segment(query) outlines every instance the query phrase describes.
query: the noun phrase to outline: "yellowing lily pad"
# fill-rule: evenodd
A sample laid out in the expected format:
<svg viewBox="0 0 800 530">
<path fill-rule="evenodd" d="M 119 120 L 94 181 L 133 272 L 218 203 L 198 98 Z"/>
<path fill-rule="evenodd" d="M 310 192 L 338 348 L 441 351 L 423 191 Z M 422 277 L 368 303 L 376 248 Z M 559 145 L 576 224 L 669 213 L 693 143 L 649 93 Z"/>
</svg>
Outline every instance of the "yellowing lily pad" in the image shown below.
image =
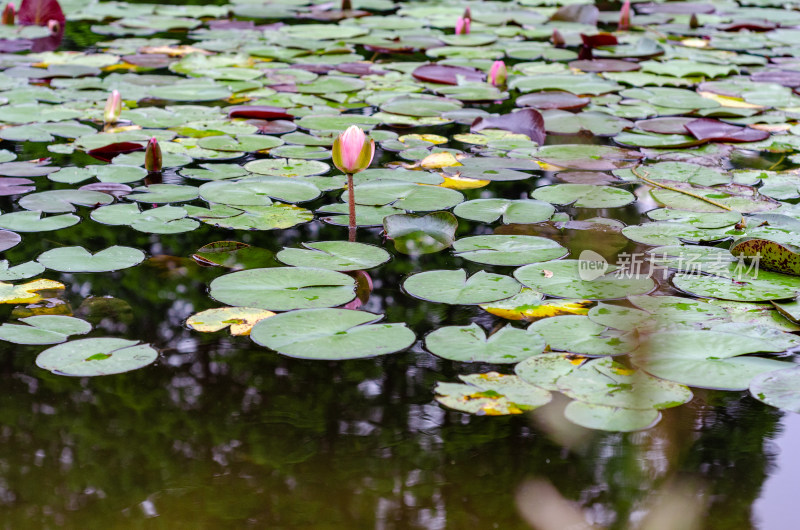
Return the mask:
<svg viewBox="0 0 800 530">
<path fill-rule="evenodd" d="M 186 322 L 189 327 L 200 332 L 217 332 L 229 326 L 232 335 L 237 336 L 249 335 L 252 328 L 258 321 L 274 316 L 274 312 L 258 308 L 244 307 L 225 307 L 209 309 L 191 316 Z"/>
</svg>

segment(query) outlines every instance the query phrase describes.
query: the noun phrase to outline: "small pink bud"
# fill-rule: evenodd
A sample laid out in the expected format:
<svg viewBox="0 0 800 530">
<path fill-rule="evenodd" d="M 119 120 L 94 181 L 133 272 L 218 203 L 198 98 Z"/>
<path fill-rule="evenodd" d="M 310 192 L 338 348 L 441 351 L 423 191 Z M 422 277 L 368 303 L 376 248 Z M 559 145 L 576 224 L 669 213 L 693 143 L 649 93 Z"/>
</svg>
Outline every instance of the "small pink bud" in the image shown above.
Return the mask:
<svg viewBox="0 0 800 530">
<path fill-rule="evenodd" d="M 116 123 L 119 119 L 121 113 L 122 103 L 120 93 L 116 90 L 113 89 L 106 102 L 104 112 L 104 123 L 109 124 Z"/>
<path fill-rule="evenodd" d="M 0 20 L 4 25 L 14 25 L 15 22 L 16 12 L 15 4 L 13 2 L 9 2 L 5 7 L 2 13 Z"/>
<path fill-rule="evenodd" d="M 458 17 L 455 27 L 455 35 L 465 35 L 470 33 L 470 29 L 471 19 L 466 17 Z"/>
<path fill-rule="evenodd" d="M 364 170 L 370 165 L 374 156 L 375 146 L 373 139 L 367 139 L 365 134 L 358 126 L 352 125 L 343 133 L 338 136 L 334 142 L 332 150 L 332 158 L 335 166 L 344 173 L 351 175 Z"/>
<path fill-rule="evenodd" d="M 630 0 L 625 0 L 620 12 L 620 16 L 618 24 L 618 31 L 628 31 L 630 28 L 630 15 L 631 11 Z"/>
<path fill-rule="evenodd" d="M 554 29 L 552 34 L 551 39 L 552 44 L 556 47 L 563 47 L 567 44 L 563 36 L 558 29 Z"/>
<path fill-rule="evenodd" d="M 149 173 L 161 172 L 162 168 L 162 153 L 159 145 L 157 139 L 153 137 L 148 142 L 145 154 L 145 168 Z"/>
<path fill-rule="evenodd" d="M 489 73 L 488 79 L 491 84 L 495 86 L 501 86 L 505 85 L 507 78 L 507 68 L 505 64 L 502 60 L 498 60 L 493 63 Z"/>
<path fill-rule="evenodd" d="M 48 28 L 49 29 L 51 34 L 57 34 L 59 33 L 61 29 L 61 25 L 60 24 L 57 20 L 53 19 L 49 20 L 47 24 Z"/>
</svg>

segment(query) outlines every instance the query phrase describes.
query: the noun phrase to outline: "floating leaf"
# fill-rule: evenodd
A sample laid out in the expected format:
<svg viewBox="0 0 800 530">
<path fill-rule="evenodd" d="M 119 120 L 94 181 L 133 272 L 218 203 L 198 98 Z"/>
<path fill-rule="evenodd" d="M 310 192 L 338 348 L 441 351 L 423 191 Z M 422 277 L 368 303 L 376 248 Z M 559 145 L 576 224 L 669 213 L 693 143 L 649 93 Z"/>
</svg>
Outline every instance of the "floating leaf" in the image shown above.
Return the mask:
<svg viewBox="0 0 800 530">
<path fill-rule="evenodd" d="M 356 242 L 336 241 L 322 241 L 324 242 L 303 243 L 305 249 L 285 248 L 275 256 L 278 260 L 288 265 L 299 267 L 312 267 L 337 271 L 345 271 L 364 270 L 376 267 L 390 260 L 390 254 L 381 248 Z"/>
<path fill-rule="evenodd" d="M 479 374 L 472 374 L 459 377 L 468 384 L 438 383 L 435 389 L 437 395 L 436 399 L 443 405 L 459 411 L 480 415 L 487 415 L 491 416 L 513 414 L 520 414 L 524 411 L 531 410 L 546 404 L 552 399 L 548 391 L 526 383 L 516 376 L 506 375 L 493 372 Z"/>
<path fill-rule="evenodd" d="M 258 322 L 252 329 L 251 338 L 258 344 L 272 349 L 290 357 L 321 360 L 339 360 L 365 358 L 393 353 L 409 347 L 415 340 L 414 333 L 407 328 L 405 324 L 377 324 L 382 316 L 367 312 L 342 309 L 307 309 L 287 312 Z"/>
<path fill-rule="evenodd" d="M 630 352 L 636 346 L 633 340 L 616 331 L 606 330 L 605 326 L 591 321 L 588 316 L 578 315 L 564 315 L 542 319 L 530 325 L 528 330 L 537 333 L 543 337 L 550 349 L 591 356 L 618 355 Z"/>
<path fill-rule="evenodd" d="M 109 247 L 94 254 L 82 247 L 75 246 L 71 247 L 59 247 L 44 252 L 36 260 L 49 269 L 64 272 L 108 272 L 132 267 L 142 262 L 145 258 L 144 252 L 130 247 L 116 246 Z"/>
<path fill-rule="evenodd" d="M 136 370 L 152 363 L 158 358 L 158 352 L 148 345 L 136 341 L 112 338 L 91 338 L 71 341 L 50 348 L 42 352 L 36 359 L 36 363 L 39 367 L 59 375 L 75 376 L 80 377 L 116 374 Z"/>
<path fill-rule="evenodd" d="M 534 199 L 545 201 L 554 204 L 588 208 L 611 208 L 624 206 L 636 200 L 634 195 L 624 190 L 607 186 L 599 186 L 580 184 L 557 184 L 539 188 L 533 191 L 532 195 Z"/>
<path fill-rule="evenodd" d="M 464 362 L 482 362 L 498 364 L 515 363 L 533 355 L 539 354 L 544 350 L 545 342 L 539 335 L 506 325 L 487 338 L 483 329 L 474 323 L 468 326 L 450 326 L 438 329 L 425 337 L 425 347 L 434 354 L 449 360 Z"/>
<path fill-rule="evenodd" d="M 475 262 L 492 265 L 514 266 L 557 259 L 568 255 L 568 250 L 552 240 L 540 237 L 521 235 L 487 235 L 485 236 L 474 236 L 460 239 L 454 242 L 453 247 L 456 256 Z"/>
<path fill-rule="evenodd" d="M 89 333 L 92 328 L 91 324 L 83 320 L 67 316 L 53 315 L 41 315 L 19 319 L 25 325 L 5 323 L 0 326 L 0 339 L 17 344 L 32 345 L 53 344 L 65 342 L 70 335 Z"/>
<path fill-rule="evenodd" d="M 480 271 L 468 278 L 465 269 L 456 270 L 441 270 L 427 271 L 411 275 L 403 283 L 404 290 L 410 295 L 420 299 L 439 303 L 472 305 L 481 304 L 508 298 L 518 293 L 521 287 L 514 279 L 506 276 Z"/>
<path fill-rule="evenodd" d="M 606 300 L 623 298 L 630 295 L 646 294 L 653 290 L 655 284 L 651 278 L 613 274 L 617 269 L 616 265 L 598 269 L 594 262 L 575 260 L 563 260 L 546 263 L 527 265 L 516 270 L 513 275 L 524 285 L 549 295 L 564 298 L 581 298 L 589 300 Z"/>
<path fill-rule="evenodd" d="M 753 397 L 769 405 L 791 412 L 800 413 L 800 367 L 793 367 L 769 372 L 765 372 L 752 379 L 749 388 Z"/>
<path fill-rule="evenodd" d="M 661 413 L 657 410 L 639 410 L 613 407 L 586 403 L 579 401 L 573 401 L 566 406 L 564 414 L 567 419 L 576 424 L 587 428 L 617 432 L 631 432 L 650 428 L 660 421 Z"/>
<path fill-rule="evenodd" d="M 33 281 L 18 285 L 13 285 L 8 283 L 0 282 L 0 303 L 19 304 L 32 304 L 40 301 L 51 292 L 62 291 L 66 288 L 62 283 L 51 280 L 43 279 Z"/>
<path fill-rule="evenodd" d="M 432 253 L 440 251 L 452 245 L 458 225 L 456 218 L 449 212 L 434 212 L 421 216 L 410 214 L 399 214 L 389 215 L 383 218 L 384 230 L 388 238 L 394 240 L 395 248 L 403 254 L 415 255 Z"/>
<path fill-rule="evenodd" d="M 233 306 L 262 308 L 276 311 L 337 306 L 351 301 L 355 296 L 355 283 L 353 278 L 342 273 L 328 270 L 302 267 L 278 267 L 265 269 L 253 269 L 231 273 L 217 278 L 211 282 L 209 294 L 214 299 Z"/>
<path fill-rule="evenodd" d="M 238 307 L 223 307 L 210 309 L 194 314 L 186 320 L 186 325 L 199 332 L 215 332 L 229 327 L 231 335 L 238 336 L 249 335 L 253 326 L 261 320 L 274 316 L 273 312 L 258 308 Z"/>
</svg>

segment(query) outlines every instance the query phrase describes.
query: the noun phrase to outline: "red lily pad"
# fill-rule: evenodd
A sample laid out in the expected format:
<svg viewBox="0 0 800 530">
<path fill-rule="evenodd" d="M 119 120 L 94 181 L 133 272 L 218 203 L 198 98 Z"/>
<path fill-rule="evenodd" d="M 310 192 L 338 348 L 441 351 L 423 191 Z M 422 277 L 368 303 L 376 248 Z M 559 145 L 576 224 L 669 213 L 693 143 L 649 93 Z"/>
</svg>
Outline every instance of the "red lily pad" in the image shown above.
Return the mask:
<svg viewBox="0 0 800 530">
<path fill-rule="evenodd" d="M 581 60 L 573 61 L 568 64 L 568 67 L 578 69 L 584 72 L 594 73 L 603 72 L 622 72 L 635 71 L 641 68 L 638 64 L 633 62 L 615 59 L 593 59 L 591 60 Z"/>
<path fill-rule="evenodd" d="M 590 35 L 580 34 L 583 44 L 590 48 L 595 48 L 603 46 L 614 46 L 618 44 L 617 36 L 607 33 L 599 33 L 594 35 Z"/>
<path fill-rule="evenodd" d="M 31 49 L 33 46 L 33 41 L 28 39 L 20 39 L 10 40 L 2 39 L 0 42 L 0 53 L 14 53 Z"/>
<path fill-rule="evenodd" d="M 471 131 L 476 132 L 485 129 L 500 129 L 516 133 L 527 135 L 534 142 L 542 146 L 546 137 L 544 120 L 541 114 L 537 111 L 531 108 L 527 108 L 514 112 L 498 116 L 480 117 L 473 122 L 471 127 Z"/>
<path fill-rule="evenodd" d="M 227 108 L 229 118 L 250 118 L 264 120 L 284 119 L 293 120 L 294 116 L 286 112 L 286 108 L 271 106 L 240 105 Z"/>
<path fill-rule="evenodd" d="M 685 125 L 686 129 L 698 140 L 729 142 L 751 142 L 760 141 L 770 137 L 769 132 L 746 127 L 737 126 L 725 123 L 718 120 L 706 118 L 694 120 Z"/>
<path fill-rule="evenodd" d="M 93 157 L 102 161 L 109 162 L 117 155 L 140 151 L 145 151 L 145 147 L 140 144 L 132 142 L 118 142 L 88 151 L 88 154 Z"/>
<path fill-rule="evenodd" d="M 516 100 L 517 106 L 531 107 L 544 110 L 552 110 L 556 109 L 565 110 L 578 110 L 586 106 L 591 102 L 591 98 L 581 97 L 575 95 L 568 92 L 556 91 L 546 91 L 542 92 L 536 92 L 520 96 Z"/>
<path fill-rule="evenodd" d="M 36 188 L 34 181 L 26 178 L 2 178 L 0 181 L 0 196 L 20 195 L 35 190 Z"/>
<path fill-rule="evenodd" d="M 727 24 L 723 24 L 716 26 L 717 29 L 730 32 L 736 32 L 744 30 L 758 32 L 770 31 L 777 28 L 779 24 L 764 20 L 744 20 Z"/>
<path fill-rule="evenodd" d="M 58 0 L 23 0 L 17 13 L 17 22 L 21 25 L 32 25 L 47 26 L 50 20 L 54 20 L 63 26 L 66 20 Z"/>
<path fill-rule="evenodd" d="M 451 85 L 457 85 L 461 76 L 465 81 L 476 82 L 481 82 L 485 79 L 485 75 L 482 71 L 472 68 L 459 66 L 455 66 L 435 64 L 426 64 L 417 68 L 412 72 L 412 76 L 420 81 Z"/>
<path fill-rule="evenodd" d="M 657 118 L 635 121 L 635 126 L 639 129 L 647 132 L 659 134 L 681 134 L 685 135 L 689 133 L 685 125 L 696 120 L 696 118 L 672 117 L 665 117 L 661 118 Z"/>
</svg>

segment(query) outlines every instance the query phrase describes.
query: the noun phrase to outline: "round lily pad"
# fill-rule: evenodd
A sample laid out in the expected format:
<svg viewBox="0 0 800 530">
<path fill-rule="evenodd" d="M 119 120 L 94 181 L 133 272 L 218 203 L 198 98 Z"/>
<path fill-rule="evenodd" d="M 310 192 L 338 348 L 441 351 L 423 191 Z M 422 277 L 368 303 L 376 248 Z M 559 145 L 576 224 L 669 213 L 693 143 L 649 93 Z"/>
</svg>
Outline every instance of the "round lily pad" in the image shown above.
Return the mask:
<svg viewBox="0 0 800 530">
<path fill-rule="evenodd" d="M 521 287 L 514 279 L 506 276 L 480 271 L 468 278 L 465 269 L 456 270 L 441 270 L 427 271 L 411 275 L 403 283 L 404 290 L 410 295 L 423 300 L 440 303 L 474 305 L 505 299 L 517 294 Z"/>
<path fill-rule="evenodd" d="M 661 413 L 656 409 L 644 410 L 628 409 L 587 403 L 579 401 L 574 401 L 565 406 L 564 415 L 568 420 L 578 425 L 591 429 L 619 432 L 630 432 L 648 429 L 660 421 Z"/>
<path fill-rule="evenodd" d="M 147 344 L 141 344 L 137 341 L 112 338 L 90 338 L 70 341 L 50 348 L 42 352 L 36 359 L 37 366 L 59 375 L 76 376 L 80 377 L 116 374 L 130 371 L 144 367 L 154 362 L 158 356 L 158 352 Z"/>
<path fill-rule="evenodd" d="M 337 241 L 322 241 L 324 242 L 303 243 L 305 249 L 293 248 L 284 248 L 275 256 L 278 260 L 290 266 L 303 267 L 312 267 L 337 271 L 345 271 L 364 270 L 376 267 L 390 260 L 390 254 L 379 247 L 355 242 Z"/>
<path fill-rule="evenodd" d="M 618 269 L 614 266 L 597 269 L 593 262 L 577 260 L 562 260 L 545 263 L 526 265 L 516 270 L 513 275 L 523 284 L 551 296 L 566 298 L 579 298 L 591 300 L 607 300 L 623 298 L 630 295 L 646 294 L 654 289 L 655 283 L 651 278 L 632 276 L 625 274 L 613 274 Z"/>
<path fill-rule="evenodd" d="M 142 262 L 145 258 L 144 252 L 135 248 L 120 246 L 112 246 L 93 254 L 82 247 L 75 246 L 71 247 L 59 247 L 43 252 L 36 260 L 49 269 L 64 272 L 108 272 L 132 267 Z"/>
<path fill-rule="evenodd" d="M 0 339 L 17 344 L 34 345 L 64 343 L 70 335 L 85 334 L 92 330 L 92 326 L 87 322 L 77 318 L 59 315 L 38 315 L 19 319 L 25 324 L 17 324 L 5 323 L 0 326 Z"/>
<path fill-rule="evenodd" d="M 555 204 L 587 208 L 612 208 L 624 206 L 635 201 L 635 196 L 628 191 L 608 186 L 599 186 L 584 184 L 556 184 L 536 189 L 532 194 L 532 198 Z"/>
<path fill-rule="evenodd" d="M 549 220 L 555 209 L 549 202 L 534 200 L 513 200 L 497 198 L 495 199 L 477 199 L 464 202 L 456 206 L 453 213 L 459 217 L 466 219 L 490 223 L 501 218 L 504 224 L 526 224 L 537 223 Z"/>
<path fill-rule="evenodd" d="M 217 278 L 211 282 L 209 294 L 214 299 L 233 306 L 253 307 L 279 311 L 337 306 L 345 304 L 355 298 L 355 279 L 342 273 L 323 269 L 300 267 L 275 267 L 277 268 L 253 269 L 231 273 Z"/>
<path fill-rule="evenodd" d="M 771 372 L 766 372 L 755 377 L 751 382 L 749 388 L 753 397 L 769 405 L 791 412 L 800 413 L 800 367 L 795 367 L 783 369 Z"/>
<path fill-rule="evenodd" d="M 306 359 L 327 360 L 339 360 L 365 358 L 393 353 L 409 347 L 416 339 L 414 333 L 407 328 L 405 324 L 381 324 L 377 323 L 382 317 L 373 313 L 343 309 L 306 309 L 284 313 L 260 321 L 252 328 L 251 337 L 256 343 L 288 356 Z"/>
<path fill-rule="evenodd" d="M 316 175 L 326 173 L 331 167 L 326 163 L 312 160 L 290 159 L 264 159 L 252 161 L 244 165 L 244 169 L 253 173 L 270 176 L 289 177 L 294 177 Z"/>
<path fill-rule="evenodd" d="M 518 235 L 488 235 L 484 236 L 474 236 L 456 240 L 453 245 L 454 251 L 457 256 L 474 262 L 492 265 L 516 266 L 531 263 L 548 261 L 564 257 L 570 252 L 551 239 L 536 236 Z"/>
<path fill-rule="evenodd" d="M 428 350 L 436 355 L 450 360 L 462 362 L 481 362 L 497 364 L 504 364 L 515 363 L 534 355 L 539 354 L 544 350 L 545 342 L 539 335 L 517 328 L 506 326 L 495 332 L 487 338 L 483 329 L 474 323 L 468 326 L 450 326 L 438 329 L 425 337 L 425 345 Z"/>
<path fill-rule="evenodd" d="M 530 325 L 528 330 L 537 333 L 543 337 L 548 345 L 552 349 L 590 356 L 618 355 L 630 352 L 635 346 L 634 342 L 616 330 L 606 330 L 605 326 L 593 322 L 589 317 L 582 315 L 562 315 L 539 320 Z"/>
</svg>

